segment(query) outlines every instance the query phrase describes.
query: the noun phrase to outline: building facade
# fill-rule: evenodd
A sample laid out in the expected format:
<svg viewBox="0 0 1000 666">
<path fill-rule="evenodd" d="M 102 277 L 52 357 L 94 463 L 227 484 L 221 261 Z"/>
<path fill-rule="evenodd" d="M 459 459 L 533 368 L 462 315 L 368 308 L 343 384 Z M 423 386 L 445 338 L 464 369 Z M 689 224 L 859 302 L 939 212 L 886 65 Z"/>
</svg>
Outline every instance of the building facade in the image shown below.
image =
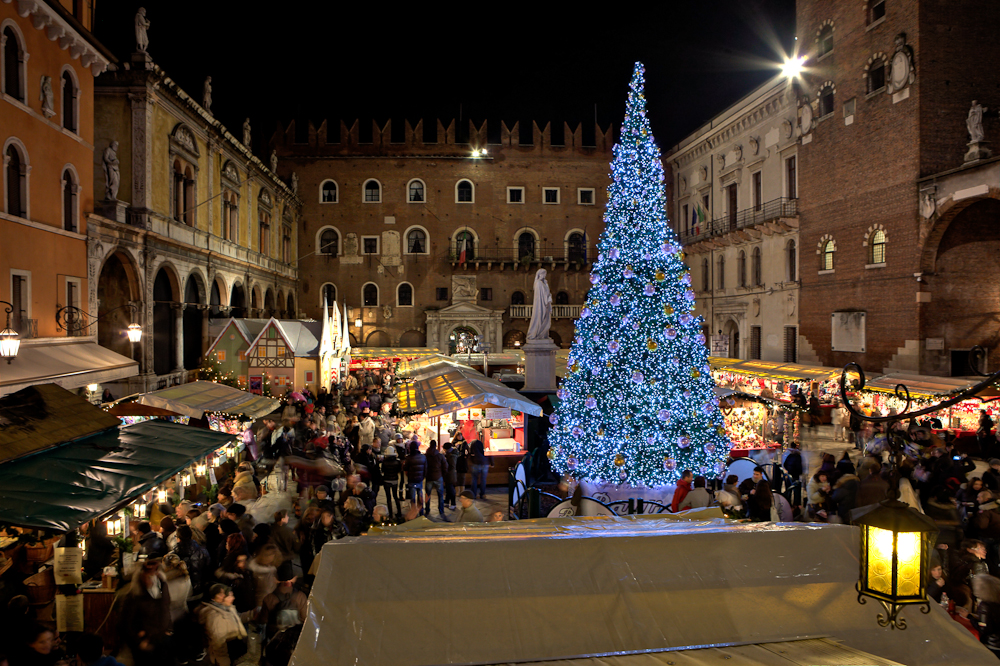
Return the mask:
<svg viewBox="0 0 1000 666">
<path fill-rule="evenodd" d="M 130 359 L 97 353 L 93 332 L 56 318 L 63 306 L 87 307 L 87 293 L 93 286 L 87 267 L 88 214 L 93 210 L 94 81 L 114 58 L 90 35 L 93 14 L 81 3 L 32 0 L 0 3 L 0 141 L 3 157 L 3 190 L 0 214 L 0 299 L 11 305 L 0 305 L 0 316 L 10 307 L 10 326 L 20 334 L 21 348 L 16 360 L 0 369 L 0 395 L 43 381 L 54 381 L 69 389 L 135 373 Z"/>
<path fill-rule="evenodd" d="M 360 137 L 359 124 L 297 128 L 293 124 L 272 137 L 282 177 L 299 179 L 304 223 L 299 236 L 299 295 L 302 312 L 318 319 L 323 302 L 348 305 L 352 346 L 379 347 L 434 347 L 447 351 L 461 331 L 481 335 L 491 351 L 515 347 L 524 341 L 532 311 L 532 287 L 537 270 L 545 267 L 554 302 L 551 335 L 557 343 L 567 347 L 589 283 L 588 276 L 603 218 L 614 132 L 597 127 L 585 141 L 583 128 L 564 125 L 555 140 L 550 125 L 525 132 L 517 124 L 494 133 L 468 121 L 468 131 L 454 122 L 425 130 L 423 121 L 394 130 L 391 123 L 373 128 L 370 136 Z"/>
<path fill-rule="evenodd" d="M 801 332 L 803 348 L 814 362 L 837 366 L 856 360 L 871 373 L 891 370 L 940 375 L 968 375 L 969 348 L 978 344 L 989 348 L 989 368 L 1000 361 L 1000 282 L 1000 210 L 996 164 L 987 147 L 1000 138 L 1000 125 L 984 110 L 998 108 L 1000 75 L 986 63 L 997 62 L 1000 50 L 993 34 L 1000 18 L 1000 4 L 984 0 L 956 3 L 937 0 L 869 0 L 857 4 L 829 0 L 797 0 L 798 42 L 808 49 L 798 117 L 801 201 L 799 212 L 803 250 Z"/>
<path fill-rule="evenodd" d="M 301 205 L 292 186 L 279 179 L 269 166 L 253 155 L 249 147 L 249 120 L 238 139 L 210 113 L 210 89 L 200 103 L 178 86 L 145 52 L 135 52 L 125 65 L 99 78 L 95 106 L 94 197 L 100 214 L 92 217 L 88 231 L 91 310 L 101 318 L 98 329 L 101 345 L 124 352 L 129 344 L 120 333 L 128 317 L 136 316 L 143 327 L 142 376 L 129 390 L 152 390 L 188 380 L 209 344 L 209 318 L 297 316 L 297 247 Z M 127 304 L 136 305 L 137 315 L 131 315 Z"/>
<path fill-rule="evenodd" d="M 783 77 L 762 85 L 706 123 L 663 156 L 672 180 L 668 201 L 673 227 L 682 242 L 696 295 L 696 313 L 704 318 L 713 354 L 737 358 L 795 362 L 798 355 L 799 255 L 796 106 L 795 91 Z"/>
</svg>

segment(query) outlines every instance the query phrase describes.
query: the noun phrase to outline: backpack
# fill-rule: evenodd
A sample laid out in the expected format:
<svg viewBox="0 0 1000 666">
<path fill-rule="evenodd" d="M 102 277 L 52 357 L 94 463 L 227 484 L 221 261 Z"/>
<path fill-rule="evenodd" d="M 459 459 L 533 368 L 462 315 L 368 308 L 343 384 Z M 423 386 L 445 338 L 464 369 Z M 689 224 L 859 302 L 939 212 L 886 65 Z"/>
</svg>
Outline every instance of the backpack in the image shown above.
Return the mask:
<svg viewBox="0 0 1000 666">
<path fill-rule="evenodd" d="M 293 626 L 301 624 L 298 607 L 294 602 L 295 591 L 285 595 L 275 592 L 278 602 L 275 607 L 271 612 L 274 618 L 274 624 L 279 632 Z"/>
</svg>

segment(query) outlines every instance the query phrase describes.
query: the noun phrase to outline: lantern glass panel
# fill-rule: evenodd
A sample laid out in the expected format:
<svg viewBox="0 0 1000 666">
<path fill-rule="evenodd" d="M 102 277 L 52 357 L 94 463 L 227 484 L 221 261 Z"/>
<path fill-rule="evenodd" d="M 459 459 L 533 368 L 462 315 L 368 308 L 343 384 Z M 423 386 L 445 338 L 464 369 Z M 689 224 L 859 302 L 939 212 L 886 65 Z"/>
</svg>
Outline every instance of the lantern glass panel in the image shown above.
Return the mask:
<svg viewBox="0 0 1000 666">
<path fill-rule="evenodd" d="M 867 573 L 868 583 L 867 587 L 873 591 L 888 595 L 892 595 L 893 532 L 867 525 L 867 556 L 868 568 Z"/>
<path fill-rule="evenodd" d="M 897 534 L 897 596 L 907 597 L 919 595 L 921 591 L 921 533 L 915 532 L 902 532 Z"/>
</svg>

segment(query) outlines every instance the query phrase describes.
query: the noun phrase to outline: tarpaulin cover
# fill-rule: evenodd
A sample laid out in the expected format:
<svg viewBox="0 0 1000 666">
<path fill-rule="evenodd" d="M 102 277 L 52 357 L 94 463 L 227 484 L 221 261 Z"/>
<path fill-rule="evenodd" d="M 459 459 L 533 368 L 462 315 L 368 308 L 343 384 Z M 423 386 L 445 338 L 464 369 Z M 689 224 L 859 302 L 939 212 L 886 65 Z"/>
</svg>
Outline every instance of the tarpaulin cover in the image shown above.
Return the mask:
<svg viewBox="0 0 1000 666">
<path fill-rule="evenodd" d="M 116 429 L 0 465 L 0 522 L 63 532 L 101 516 L 157 486 L 193 462 L 233 441 L 233 435 L 161 421 L 150 421 Z"/>
<path fill-rule="evenodd" d="M 881 376 L 875 379 L 866 380 L 865 390 L 889 393 L 893 393 L 898 385 L 904 384 L 912 397 L 929 398 L 941 398 L 970 388 L 981 382 L 983 378 L 942 377 L 895 373 Z M 995 387 L 990 386 L 982 390 L 976 397 L 984 401 L 996 399 L 1000 394 Z"/>
<path fill-rule="evenodd" d="M 138 375 L 138 362 L 85 339 L 71 338 L 54 338 L 49 342 L 34 344 L 22 344 L 16 359 L 13 363 L 5 365 L 0 377 L 0 396 L 40 383 L 54 383 L 68 389 L 114 381 Z"/>
<path fill-rule="evenodd" d="M 138 403 L 164 409 L 197 419 L 202 418 L 205 412 L 219 412 L 235 415 L 243 414 L 251 418 L 256 418 L 272 412 L 279 404 L 277 400 L 257 395 L 221 384 L 207 381 L 196 381 L 167 388 L 139 396 Z"/>
<path fill-rule="evenodd" d="M 402 413 L 425 413 L 431 417 L 449 414 L 462 409 L 478 407 L 505 407 L 540 417 L 542 411 L 539 405 L 498 381 L 490 379 L 473 369 L 455 366 L 448 369 L 442 368 L 439 375 L 421 377 L 397 391 L 397 409 Z"/>
<path fill-rule="evenodd" d="M 951 664 L 993 666 L 996 658 L 935 603 L 926 616 L 913 606 L 904 611 L 907 631 L 879 627 L 876 617 L 882 607 L 872 601 L 860 606 L 854 586 L 858 577 L 858 529 L 845 525 L 739 524 L 721 520 L 679 523 L 654 516 L 610 518 L 578 518 L 519 521 L 467 528 L 461 525 L 340 540 L 326 544 L 292 666 L 399 666 L 525 662 L 728 644 L 767 643 L 825 636 L 854 648 L 908 665 Z"/>
<path fill-rule="evenodd" d="M 397 375 L 402 378 L 414 380 L 436 375 L 448 370 L 458 367 L 475 372 L 469 365 L 456 358 L 452 358 L 439 354 L 435 354 L 408 361 L 402 361 L 397 368 Z"/>
<path fill-rule="evenodd" d="M 788 381 L 824 381 L 840 376 L 842 370 L 839 368 L 757 360 L 741 360 L 722 357 L 709 357 L 710 367 L 714 370 L 726 370 L 732 372 Z"/>
<path fill-rule="evenodd" d="M 0 462 L 10 460 L 119 426 L 121 421 L 79 396 L 55 384 L 39 384 L 0 398 Z"/>
</svg>

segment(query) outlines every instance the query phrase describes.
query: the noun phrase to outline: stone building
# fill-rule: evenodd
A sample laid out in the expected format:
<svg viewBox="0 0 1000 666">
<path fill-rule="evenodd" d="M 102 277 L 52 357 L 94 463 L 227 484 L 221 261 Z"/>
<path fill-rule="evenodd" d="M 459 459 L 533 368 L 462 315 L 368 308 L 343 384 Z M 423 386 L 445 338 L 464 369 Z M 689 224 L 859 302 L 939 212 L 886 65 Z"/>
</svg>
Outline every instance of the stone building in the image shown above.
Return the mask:
<svg viewBox="0 0 1000 666">
<path fill-rule="evenodd" d="M 1000 125 L 995 121 L 1000 77 L 992 64 L 1000 60 L 1000 45 L 993 34 L 1000 23 L 1000 4 L 992 1 L 878 0 L 850 3 L 827 0 L 797 0 L 798 43 L 808 49 L 798 118 L 801 203 L 802 279 L 801 340 L 813 361 L 836 366 L 855 360 L 871 373 L 890 370 L 946 375 L 968 375 L 968 351 L 974 344 L 989 347 L 991 369 L 1000 361 L 1000 200 L 997 159 L 990 156 L 988 145 L 1000 139 Z"/>
<path fill-rule="evenodd" d="M 297 174 L 304 209 L 299 246 L 300 310 L 318 319 L 322 303 L 340 302 L 350 309 L 352 346 L 449 348 L 452 335 L 463 331 L 483 336 L 493 352 L 523 343 L 532 311 L 532 286 L 536 270 L 545 267 L 554 301 L 552 338 L 565 347 L 572 341 L 573 324 L 589 285 L 588 276 L 602 222 L 613 139 L 612 130 L 572 128 L 564 124 L 556 137 L 551 126 L 524 131 L 519 123 L 496 131 L 472 124 L 392 125 L 391 121 L 364 136 L 358 123 L 280 128 L 272 138 L 282 176 Z"/>
<path fill-rule="evenodd" d="M 297 245 L 301 206 L 292 186 L 279 179 L 271 168 L 250 152 L 248 120 L 238 138 L 210 113 L 211 93 L 207 85 L 200 104 L 153 62 L 147 52 L 136 52 L 122 65 L 97 81 L 95 112 L 94 197 L 100 214 L 92 217 L 88 232 L 91 311 L 100 315 L 99 343 L 126 354 L 129 344 L 120 333 L 131 314 L 125 304 L 136 304 L 143 329 L 141 378 L 129 391 L 151 390 L 188 380 L 190 371 L 198 367 L 208 343 L 210 317 L 296 317 Z M 110 148 L 120 164 L 120 184 L 115 193 L 106 180 L 105 159 Z"/>
<path fill-rule="evenodd" d="M 3 158 L 2 190 L 0 205 L 0 302 L 0 327 L 12 326 L 22 340 L 16 360 L 0 367 L 0 396 L 40 382 L 55 382 L 70 390 L 135 373 L 135 365 L 130 359 L 99 349 L 91 330 L 69 323 L 62 317 L 64 307 L 86 308 L 86 293 L 95 286 L 87 272 L 87 238 L 92 229 L 87 215 L 93 208 L 94 114 L 93 95 L 95 78 L 115 59 L 91 34 L 93 14 L 81 3 L 30 0 L 0 3 L 0 142 Z"/>
<path fill-rule="evenodd" d="M 711 333 L 713 353 L 735 358 L 793 362 L 797 360 L 799 287 L 798 263 L 799 247 L 798 219 L 796 103 L 795 91 L 782 76 L 762 85 L 710 120 L 663 155 L 672 179 L 668 204 L 674 228 L 683 244 L 696 296 L 696 313 L 706 320 L 706 338 Z"/>
</svg>

